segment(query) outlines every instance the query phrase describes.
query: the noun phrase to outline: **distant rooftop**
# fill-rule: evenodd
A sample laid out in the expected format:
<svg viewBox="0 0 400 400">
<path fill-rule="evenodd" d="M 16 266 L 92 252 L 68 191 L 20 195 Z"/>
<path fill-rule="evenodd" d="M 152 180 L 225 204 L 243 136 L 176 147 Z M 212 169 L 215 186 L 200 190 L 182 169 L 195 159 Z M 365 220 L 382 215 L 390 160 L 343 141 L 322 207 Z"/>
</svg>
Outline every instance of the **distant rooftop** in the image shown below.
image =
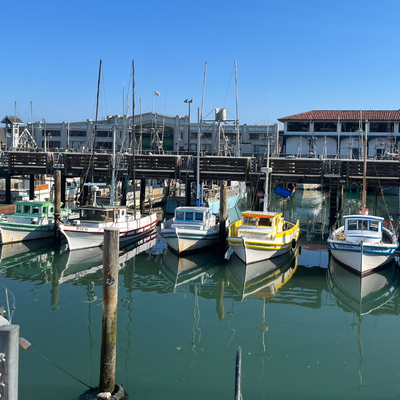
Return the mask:
<svg viewBox="0 0 400 400">
<path fill-rule="evenodd" d="M 297 114 L 277 119 L 281 122 L 294 120 L 299 121 L 304 121 L 327 120 L 331 121 L 335 120 L 350 121 L 366 120 L 373 121 L 400 121 L 400 110 L 314 110 Z"/>
<path fill-rule="evenodd" d="M 1 123 L 10 124 L 22 124 L 23 122 L 19 117 L 15 116 L 11 116 L 7 115 L 6 118 L 5 116 L 1 122 Z"/>
</svg>

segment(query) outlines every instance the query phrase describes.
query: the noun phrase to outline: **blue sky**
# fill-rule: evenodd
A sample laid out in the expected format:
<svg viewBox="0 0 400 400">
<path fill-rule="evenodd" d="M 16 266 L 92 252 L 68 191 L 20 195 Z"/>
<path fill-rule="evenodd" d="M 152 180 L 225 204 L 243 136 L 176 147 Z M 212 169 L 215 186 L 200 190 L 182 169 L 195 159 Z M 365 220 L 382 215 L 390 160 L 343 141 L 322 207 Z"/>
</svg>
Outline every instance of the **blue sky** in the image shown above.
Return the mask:
<svg viewBox="0 0 400 400">
<path fill-rule="evenodd" d="M 204 67 L 207 61 L 207 73 L 204 108 L 204 116 L 213 116 L 213 108 L 227 108 L 229 116 L 234 119 L 236 114 L 234 60 L 238 70 L 238 99 L 240 123 L 255 124 L 276 123 L 278 118 L 315 109 L 398 109 L 400 94 L 400 4 L 397 0 L 365 1 L 339 0 L 332 2 L 320 0 L 209 1 L 134 1 L 70 0 L 65 2 L 22 0 L 8 3 L 0 31 L 4 59 L 0 65 L 0 106 L 3 116 L 13 114 L 17 101 L 17 113 L 24 122 L 31 119 L 30 101 L 32 105 L 34 122 L 44 117 L 47 122 L 80 121 L 95 117 L 96 97 L 99 62 L 102 58 L 102 70 L 99 119 L 108 115 L 123 114 L 127 95 L 131 90 L 131 61 L 135 60 L 135 113 L 139 113 L 141 96 L 142 112 L 151 112 L 154 89 L 162 94 L 155 99 L 155 111 L 169 115 L 186 115 L 189 107 L 183 101 L 188 98 L 195 100 L 191 109 L 192 121 L 197 120 L 197 107 L 201 107 Z"/>
</svg>

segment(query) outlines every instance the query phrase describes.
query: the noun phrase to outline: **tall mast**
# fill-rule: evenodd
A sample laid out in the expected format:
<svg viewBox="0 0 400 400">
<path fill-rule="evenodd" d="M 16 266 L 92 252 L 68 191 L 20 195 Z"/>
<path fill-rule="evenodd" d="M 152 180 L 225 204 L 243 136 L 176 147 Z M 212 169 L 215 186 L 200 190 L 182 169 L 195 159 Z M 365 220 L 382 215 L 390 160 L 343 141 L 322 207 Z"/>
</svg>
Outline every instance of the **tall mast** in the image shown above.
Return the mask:
<svg viewBox="0 0 400 400">
<path fill-rule="evenodd" d="M 135 163 L 135 130 L 134 116 L 135 110 L 135 103 L 134 98 L 135 82 L 134 75 L 135 71 L 134 66 L 134 60 L 132 60 L 132 135 L 131 139 L 132 147 L 133 171 L 133 188 L 134 213 L 135 219 L 136 217 L 136 184 Z"/>
<path fill-rule="evenodd" d="M 101 75 L 102 59 L 100 59 L 99 66 L 98 81 L 97 90 L 96 107 L 95 124 L 93 136 L 92 147 L 92 155 L 91 178 L 91 182 L 94 183 L 94 165 L 95 147 L 97 132 L 98 113 L 99 99 L 100 83 Z"/>
<path fill-rule="evenodd" d="M 239 124 L 239 120 L 238 101 L 238 94 L 237 75 L 237 62 L 235 61 L 235 77 L 236 97 L 236 122 L 235 120 L 236 128 L 236 157 L 240 157 L 240 141 Z"/>
</svg>

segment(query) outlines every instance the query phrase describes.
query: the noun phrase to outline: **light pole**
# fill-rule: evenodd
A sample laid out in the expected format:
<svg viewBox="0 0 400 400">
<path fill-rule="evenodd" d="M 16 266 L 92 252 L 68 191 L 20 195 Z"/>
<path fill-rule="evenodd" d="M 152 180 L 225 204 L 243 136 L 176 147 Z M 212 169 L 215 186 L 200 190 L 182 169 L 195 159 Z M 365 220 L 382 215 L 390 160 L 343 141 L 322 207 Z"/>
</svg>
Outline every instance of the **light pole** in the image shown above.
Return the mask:
<svg viewBox="0 0 400 400">
<path fill-rule="evenodd" d="M 190 154 L 190 119 L 191 121 L 190 114 L 190 104 L 194 102 L 193 99 L 188 99 L 184 100 L 184 103 L 187 103 L 189 107 L 188 118 L 188 154 Z"/>
<path fill-rule="evenodd" d="M 43 131 L 43 129 L 41 125 L 43 122 L 44 126 L 44 132 L 42 132 L 44 137 L 44 152 L 47 152 L 46 141 L 46 122 L 45 118 L 43 118 L 39 121 L 39 125 L 38 129 L 42 131 Z"/>
</svg>

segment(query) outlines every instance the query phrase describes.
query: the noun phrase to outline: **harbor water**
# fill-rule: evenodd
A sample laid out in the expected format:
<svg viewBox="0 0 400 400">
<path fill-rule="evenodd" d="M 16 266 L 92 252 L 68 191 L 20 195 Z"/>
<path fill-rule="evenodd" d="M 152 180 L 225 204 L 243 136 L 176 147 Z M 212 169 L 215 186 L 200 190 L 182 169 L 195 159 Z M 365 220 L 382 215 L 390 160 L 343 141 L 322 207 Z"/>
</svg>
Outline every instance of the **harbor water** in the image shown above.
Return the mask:
<svg viewBox="0 0 400 400">
<path fill-rule="evenodd" d="M 236 350 L 242 348 L 242 395 L 244 399 L 400 399 L 400 341 L 399 276 L 396 263 L 361 280 L 330 258 L 327 248 L 329 205 L 328 192 L 298 190 L 288 199 L 273 197 L 271 208 L 283 211 L 286 219 L 293 222 L 299 218 L 302 231 L 299 250 L 289 256 L 246 266 L 233 255 L 227 260 L 210 251 L 180 259 L 167 249 L 165 243 L 156 232 L 121 249 L 119 286 L 116 382 L 124 387 L 130 399 L 172 400 L 234 399 Z M 92 388 L 99 385 L 102 302 L 102 249 L 94 249 L 69 252 L 61 245 L 39 242 L 1 246 L 0 282 L 12 291 L 16 299 L 16 308 L 12 323 L 20 326 L 20 335 L 32 343 L 32 349 L 20 349 L 19 366 L 19 399 L 31 398 L 67 400 L 84 398 L 88 388 L 73 376 Z M 368 196 L 368 205 L 371 214 L 386 216 L 387 209 L 396 223 L 399 211 L 399 197 L 387 195 L 385 203 L 379 196 Z M 358 212 L 360 196 L 348 194 L 344 212 Z M 53 364 L 68 372 L 72 377 Z"/>
</svg>

